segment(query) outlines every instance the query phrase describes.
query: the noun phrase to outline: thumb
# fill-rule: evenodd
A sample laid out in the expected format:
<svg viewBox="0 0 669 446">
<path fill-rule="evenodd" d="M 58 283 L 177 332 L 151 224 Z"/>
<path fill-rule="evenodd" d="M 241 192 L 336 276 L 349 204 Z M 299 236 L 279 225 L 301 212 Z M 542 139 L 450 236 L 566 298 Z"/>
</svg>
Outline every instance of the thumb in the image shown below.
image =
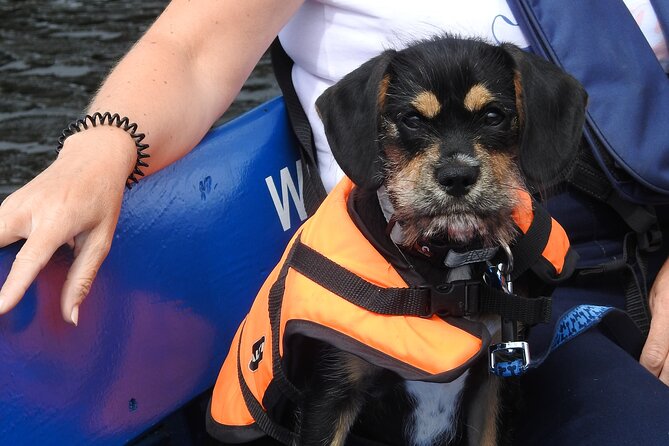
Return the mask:
<svg viewBox="0 0 669 446">
<path fill-rule="evenodd" d="M 648 337 L 642 351 L 640 359 L 640 363 L 652 373 L 663 381 L 669 385 L 669 309 L 667 305 L 657 305 L 656 303 Z"/>
<path fill-rule="evenodd" d="M 81 234 L 75 238 L 75 259 L 69 270 L 63 287 L 61 299 L 61 308 L 63 319 L 67 322 L 78 325 L 79 307 L 90 291 L 93 282 L 101 265 L 109 252 L 111 245 L 112 233 L 106 230 L 98 229 L 86 234 Z"/>
</svg>

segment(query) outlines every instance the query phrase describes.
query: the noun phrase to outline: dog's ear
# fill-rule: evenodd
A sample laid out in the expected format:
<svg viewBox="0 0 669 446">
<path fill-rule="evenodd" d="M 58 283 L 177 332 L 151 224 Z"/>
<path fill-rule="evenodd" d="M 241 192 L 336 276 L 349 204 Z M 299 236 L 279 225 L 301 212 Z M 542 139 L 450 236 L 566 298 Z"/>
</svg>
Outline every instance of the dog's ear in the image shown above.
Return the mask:
<svg viewBox="0 0 669 446">
<path fill-rule="evenodd" d="M 380 113 L 384 99 L 387 80 L 385 76 L 390 62 L 395 54 L 394 50 L 388 50 L 360 66 L 324 92 L 316 101 L 317 110 L 323 122 L 326 136 L 335 159 L 346 175 L 359 187 L 376 190 L 381 184 L 381 163 L 378 139 L 380 122 Z"/>
<path fill-rule="evenodd" d="M 515 78 L 516 98 L 521 130 L 520 153 L 521 167 L 529 183 L 540 190 L 544 190 L 557 184 L 564 179 L 578 151 L 584 124 L 587 95 L 583 87 L 578 81 L 555 65 L 535 55 L 526 52 L 511 44 L 507 44 L 502 46 L 515 62 Z"/>
</svg>

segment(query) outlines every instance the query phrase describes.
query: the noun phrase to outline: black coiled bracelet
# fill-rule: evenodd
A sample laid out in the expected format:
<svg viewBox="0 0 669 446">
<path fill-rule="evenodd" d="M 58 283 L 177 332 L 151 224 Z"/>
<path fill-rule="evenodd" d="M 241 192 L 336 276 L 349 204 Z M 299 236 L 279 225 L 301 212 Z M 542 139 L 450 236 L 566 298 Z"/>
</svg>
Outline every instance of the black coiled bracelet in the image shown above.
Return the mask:
<svg viewBox="0 0 669 446">
<path fill-rule="evenodd" d="M 128 117 L 121 117 L 117 114 L 112 114 L 109 112 L 101 113 L 97 112 L 91 115 L 88 115 L 71 123 L 62 133 L 58 140 L 58 146 L 55 152 L 59 153 L 63 146 L 65 139 L 74 134 L 88 129 L 90 127 L 96 127 L 100 125 L 107 125 L 114 126 L 123 130 L 131 136 L 135 143 L 137 154 L 137 158 L 135 168 L 126 181 L 126 187 L 129 189 L 138 182 L 137 176 L 145 176 L 141 169 L 149 166 L 143 160 L 151 155 L 143 152 L 149 148 L 148 144 L 142 143 L 145 137 L 144 133 L 137 133 L 137 123 L 131 123 Z"/>
</svg>

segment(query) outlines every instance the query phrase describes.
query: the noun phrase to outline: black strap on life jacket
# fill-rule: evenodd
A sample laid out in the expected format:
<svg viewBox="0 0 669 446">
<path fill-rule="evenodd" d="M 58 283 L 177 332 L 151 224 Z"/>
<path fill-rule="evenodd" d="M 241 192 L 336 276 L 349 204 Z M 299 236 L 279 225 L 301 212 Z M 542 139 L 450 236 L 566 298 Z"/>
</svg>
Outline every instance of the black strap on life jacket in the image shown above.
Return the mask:
<svg viewBox="0 0 669 446">
<path fill-rule="evenodd" d="M 285 51 L 277 36 L 270 48 L 270 53 L 275 76 L 282 92 L 292 130 L 297 139 L 299 152 L 301 158 L 304 183 L 304 201 L 307 214 L 312 215 L 326 196 L 326 192 L 319 175 L 314 141 L 311 126 L 299 100 L 292 81 L 292 71 L 293 61 Z"/>
<path fill-rule="evenodd" d="M 552 228 L 552 218 L 544 206 L 540 206 L 533 197 L 533 220 L 526 233 L 522 234 L 515 239 L 510 247 L 513 257 L 513 269 L 511 273 L 511 279 L 516 280 L 530 270 L 544 283 L 550 285 L 555 285 L 570 277 L 575 269 L 578 258 L 578 254 L 572 249 L 568 250 L 565 257 L 562 272 L 558 274 L 553 265 L 541 256 L 549 241 Z"/>
<path fill-rule="evenodd" d="M 255 421 L 256 425 L 265 433 L 276 440 L 286 445 L 295 444 L 295 440 L 296 436 L 293 432 L 272 420 L 262 406 L 256 399 L 251 390 L 248 386 L 242 374 L 240 354 L 241 350 L 241 335 L 240 340 L 237 350 L 237 365 L 238 379 L 240 386 L 243 399 L 249 412 Z"/>
<path fill-rule="evenodd" d="M 282 267 L 276 280 L 270 290 L 268 298 L 268 308 L 271 333 L 271 345 L 273 361 L 272 368 L 274 378 L 272 382 L 280 389 L 281 393 L 297 404 L 301 399 L 301 392 L 287 377 L 282 366 L 280 351 L 280 323 L 282 302 L 285 289 L 285 282 L 289 267 L 286 262 Z M 240 333 L 237 351 L 237 365 L 238 379 L 245 404 L 256 424 L 264 433 L 283 444 L 289 445 L 296 444 L 297 437 L 296 433 L 272 419 L 263 406 L 254 396 L 242 373 L 240 353 L 242 347 L 241 342 L 243 337 Z M 295 248 L 293 247 L 287 256 L 291 256 Z M 241 329 L 243 335 L 244 325 Z"/>
<path fill-rule="evenodd" d="M 546 323 L 551 319 L 551 297 L 528 298 L 507 293 L 489 286 L 477 280 L 462 280 L 438 286 L 401 288 L 383 288 L 369 282 L 297 240 L 292 254 L 287 260 L 287 264 L 306 277 L 348 301 L 377 314 L 429 317 L 435 314 L 445 316 L 459 317 L 483 313 L 500 315 L 504 318 L 529 324 Z"/>
</svg>

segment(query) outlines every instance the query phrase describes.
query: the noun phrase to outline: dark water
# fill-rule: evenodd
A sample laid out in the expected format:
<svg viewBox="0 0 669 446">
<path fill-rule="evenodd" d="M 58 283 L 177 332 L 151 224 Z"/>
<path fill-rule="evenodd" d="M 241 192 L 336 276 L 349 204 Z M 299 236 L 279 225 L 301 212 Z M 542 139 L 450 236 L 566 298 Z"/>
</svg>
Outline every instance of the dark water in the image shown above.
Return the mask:
<svg viewBox="0 0 669 446">
<path fill-rule="evenodd" d="M 79 117 L 107 72 L 141 35 L 167 4 L 167 0 L 139 1 L 119 0 L 0 0 L 0 196 L 8 193 L 31 179 L 53 160 L 56 141 L 63 128 L 71 121 Z M 279 93 L 274 80 L 268 58 L 264 56 L 236 101 L 221 121 L 227 120 Z"/>
</svg>

